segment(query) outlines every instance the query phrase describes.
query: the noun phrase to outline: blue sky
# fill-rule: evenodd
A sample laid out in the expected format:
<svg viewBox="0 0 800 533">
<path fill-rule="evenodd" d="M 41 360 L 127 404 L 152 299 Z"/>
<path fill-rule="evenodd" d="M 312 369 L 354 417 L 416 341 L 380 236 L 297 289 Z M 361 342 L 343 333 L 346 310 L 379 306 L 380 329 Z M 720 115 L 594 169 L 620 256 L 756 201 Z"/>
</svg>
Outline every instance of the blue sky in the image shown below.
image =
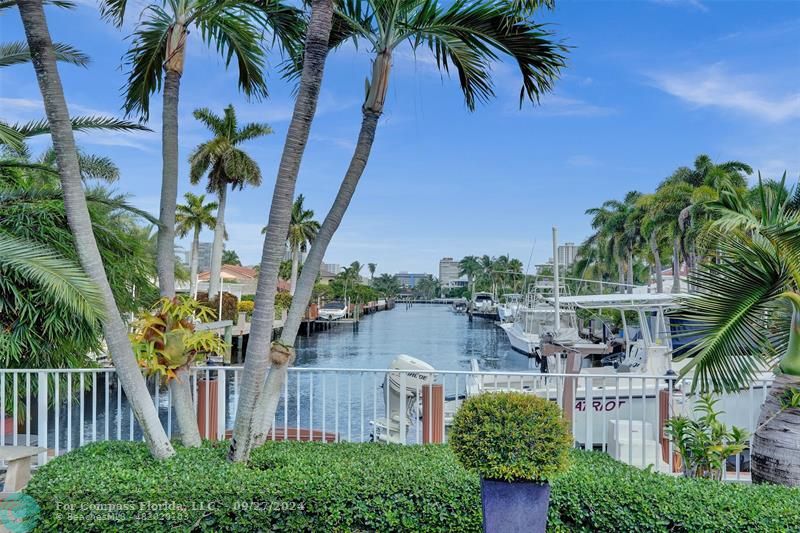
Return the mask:
<svg viewBox="0 0 800 533">
<path fill-rule="evenodd" d="M 537 106 L 518 107 L 518 80 L 510 63 L 495 66 L 496 99 L 470 114 L 455 81 L 439 74 L 428 55 L 404 49 L 396 55 L 394 76 L 372 156 L 351 207 L 326 256 L 331 263 L 377 262 L 379 272 L 416 271 L 436 273 L 440 257 L 510 253 L 526 262 L 533 248 L 534 261 L 545 261 L 550 255 L 550 226 L 558 225 L 562 241 L 580 241 L 591 231 L 584 210 L 635 189 L 647 192 L 679 165 L 690 164 L 698 153 L 709 153 L 715 160 L 741 159 L 772 177 L 786 170 L 796 180 L 800 173 L 800 2 L 743 2 L 684 0 L 632 1 L 561 1 L 556 10 L 541 17 L 573 49 L 556 91 Z M 191 117 L 191 110 L 204 105 L 218 111 L 233 102 L 242 120 L 267 121 L 276 133 L 246 146 L 262 166 L 264 185 L 230 195 L 227 216 L 230 249 L 235 249 L 246 264 L 257 264 L 278 161 L 293 104 L 290 89 L 273 70 L 270 74 L 271 99 L 250 103 L 236 91 L 236 74 L 192 35 L 181 90 L 180 194 L 189 190 L 186 159 L 192 147 L 208 138 L 206 130 Z M 329 58 L 318 112 L 296 189 L 322 220 L 355 147 L 369 50 L 347 47 Z M 119 114 L 124 73 L 121 63 L 136 16 L 120 30 L 100 21 L 93 1 L 83 0 L 75 11 L 47 8 L 53 39 L 73 44 L 93 57 L 89 68 L 60 67 L 71 113 Z M 87 151 L 112 157 L 122 169 L 117 190 L 131 194 L 134 203 L 156 214 L 160 187 L 160 96 L 151 105 L 150 133 L 78 135 L 78 142 Z M 30 65 L 4 69 L 0 78 L 0 117 L 9 122 L 42 117 L 39 91 Z M 2 41 L 24 38 L 17 14 L 8 9 L 0 20 Z"/>
</svg>

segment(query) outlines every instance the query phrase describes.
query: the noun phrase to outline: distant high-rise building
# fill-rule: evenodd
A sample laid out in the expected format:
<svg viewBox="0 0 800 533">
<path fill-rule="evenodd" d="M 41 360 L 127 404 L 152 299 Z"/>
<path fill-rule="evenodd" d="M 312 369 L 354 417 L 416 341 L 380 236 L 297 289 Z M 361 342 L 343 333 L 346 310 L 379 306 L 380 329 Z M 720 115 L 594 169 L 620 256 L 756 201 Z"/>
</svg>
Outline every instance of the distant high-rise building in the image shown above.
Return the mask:
<svg viewBox="0 0 800 533">
<path fill-rule="evenodd" d="M 443 257 L 439 263 L 439 280 L 442 285 L 445 286 L 458 279 L 460 270 L 459 262 L 450 257 Z"/>
<path fill-rule="evenodd" d="M 336 275 L 342 270 L 339 264 L 332 264 L 322 262 L 320 268 L 321 272 L 325 272 L 329 274 Z"/>
<path fill-rule="evenodd" d="M 572 242 L 568 242 L 563 245 L 558 245 L 558 262 L 560 267 L 569 268 L 576 260 L 578 256 L 578 246 Z"/>
<path fill-rule="evenodd" d="M 402 288 L 413 289 L 419 281 L 425 278 L 431 279 L 432 275 L 431 274 L 421 273 L 415 273 L 401 272 L 394 275 L 394 277 Z"/>
<path fill-rule="evenodd" d="M 211 263 L 211 258 L 213 243 L 211 242 L 200 242 L 198 249 L 198 272 L 205 272 L 210 271 Z"/>
</svg>

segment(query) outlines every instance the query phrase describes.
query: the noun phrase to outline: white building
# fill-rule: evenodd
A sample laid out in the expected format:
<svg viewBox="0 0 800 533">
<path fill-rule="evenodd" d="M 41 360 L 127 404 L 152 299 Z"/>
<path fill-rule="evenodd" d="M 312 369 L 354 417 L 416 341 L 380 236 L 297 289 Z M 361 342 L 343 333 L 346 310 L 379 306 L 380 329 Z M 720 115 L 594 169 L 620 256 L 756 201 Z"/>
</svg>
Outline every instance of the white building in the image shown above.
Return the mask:
<svg viewBox="0 0 800 533">
<path fill-rule="evenodd" d="M 439 263 L 439 280 L 442 286 L 447 286 L 451 282 L 459 279 L 459 275 L 460 269 L 459 262 L 450 257 L 443 257 Z"/>
<path fill-rule="evenodd" d="M 578 250 L 579 246 L 572 242 L 568 242 L 563 245 L 558 245 L 558 262 L 560 267 L 567 268 L 571 267 L 578 257 Z"/>
</svg>

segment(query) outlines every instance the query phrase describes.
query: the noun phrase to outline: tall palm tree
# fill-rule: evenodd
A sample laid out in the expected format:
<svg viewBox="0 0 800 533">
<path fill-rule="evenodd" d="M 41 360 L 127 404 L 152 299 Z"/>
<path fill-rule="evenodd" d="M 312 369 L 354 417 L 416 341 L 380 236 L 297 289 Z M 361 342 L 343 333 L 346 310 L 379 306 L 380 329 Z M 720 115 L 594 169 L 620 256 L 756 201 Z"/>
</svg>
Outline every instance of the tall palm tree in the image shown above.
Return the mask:
<svg viewBox="0 0 800 533">
<path fill-rule="evenodd" d="M 152 455 L 158 458 L 167 458 L 175 453 L 161 424 L 133 352 L 127 333 L 127 329 L 121 318 L 98 251 L 87 207 L 73 131 L 56 62 L 56 57 L 43 9 L 42 0 L 21 0 L 17 2 L 42 97 L 56 152 L 65 210 L 70 228 L 73 234 L 82 267 L 102 294 L 104 313 L 103 327 L 108 348 L 117 371 L 117 375 L 140 425 Z"/>
<path fill-rule="evenodd" d="M 656 283 L 656 289 L 658 293 L 663 293 L 663 269 L 661 257 L 661 244 L 663 240 L 663 233 L 659 224 L 659 214 L 655 209 L 656 198 L 654 194 L 648 194 L 640 196 L 636 202 L 634 209 L 628 222 L 629 224 L 638 226 L 641 240 L 646 243 L 653 258 L 653 267 Z"/>
<path fill-rule="evenodd" d="M 370 281 L 371 283 L 374 279 L 374 275 L 376 271 L 377 265 L 376 263 L 371 262 L 367 264 L 368 270 L 370 274 Z"/>
<path fill-rule="evenodd" d="M 313 219 L 314 215 L 314 211 L 305 209 L 303 205 L 304 201 L 304 197 L 301 193 L 296 199 L 293 205 L 288 236 L 288 241 L 291 253 L 291 261 L 290 294 L 294 296 L 297 280 L 300 256 L 301 252 L 306 252 L 308 245 L 315 239 L 320 227 L 319 222 Z"/>
<path fill-rule="evenodd" d="M 270 349 L 279 271 L 289 226 L 296 181 L 318 101 L 333 24 L 333 0 L 310 0 L 311 9 L 304 43 L 298 89 L 291 121 L 288 128 L 273 192 L 259 270 L 259 276 L 251 324 L 251 329 L 233 432 L 228 457 L 230 461 L 246 461 L 255 443 L 263 438 L 263 426 L 258 419 L 257 403 L 264 390 L 264 382 L 270 362 L 285 365 L 291 357 L 291 353 L 277 343 Z"/>
<path fill-rule="evenodd" d="M 224 217 L 225 213 L 228 187 L 241 190 L 245 185 L 258 187 L 261 183 L 261 171 L 256 162 L 239 147 L 241 143 L 271 134 L 273 130 L 265 123 L 249 123 L 239 127 L 234 107 L 230 104 L 220 116 L 205 108 L 194 110 L 194 117 L 201 122 L 210 130 L 214 137 L 196 147 L 189 158 L 191 183 L 197 185 L 204 175 L 208 176 L 207 191 L 217 195 L 218 203 L 211 258 L 211 264 L 208 293 L 209 301 L 219 293 L 222 256 L 225 231 Z"/>
<path fill-rule="evenodd" d="M 474 294 L 475 288 L 475 281 L 482 271 L 482 267 L 479 258 L 473 255 L 463 257 L 459 262 L 459 276 L 465 276 L 467 277 L 470 294 Z"/>
<path fill-rule="evenodd" d="M 800 213 L 788 208 L 788 198 L 781 198 L 766 187 L 759 186 L 759 204 L 756 209 L 749 205 L 745 195 L 729 187 L 724 188 L 719 201 L 709 204 L 719 217 L 713 228 L 718 232 L 718 259 L 701 264 L 691 275 L 691 282 L 698 296 L 685 299 L 681 316 L 689 323 L 689 349 L 684 356 L 692 359 L 682 372 L 694 371 L 695 385 L 720 391 L 734 391 L 748 387 L 764 366 L 777 366 L 778 371 L 768 397 L 762 406 L 757 428 L 752 439 L 752 477 L 755 482 L 765 481 L 796 486 L 800 485 L 800 405 L 790 399 L 800 387 Z M 785 300 L 790 303 L 789 310 L 780 303 Z"/>
<path fill-rule="evenodd" d="M 204 227 L 214 229 L 216 225 L 216 217 L 212 214 L 219 205 L 215 202 L 205 203 L 205 195 L 196 195 L 188 191 L 184 196 L 186 203 L 177 206 L 176 215 L 176 232 L 179 237 L 183 238 L 191 232 L 192 236 L 190 272 L 190 286 L 189 293 L 192 297 L 196 297 L 199 254 L 199 235 Z"/>
<path fill-rule="evenodd" d="M 661 183 L 656 191 L 654 201 L 653 211 L 655 222 L 663 233 L 672 239 L 672 260 L 673 282 L 671 292 L 676 294 L 681 292 L 680 272 L 682 263 L 681 258 L 684 248 L 684 233 L 680 227 L 681 213 L 690 202 L 693 190 L 691 184 L 684 182 Z"/>
<path fill-rule="evenodd" d="M 149 118 L 150 96 L 163 87 L 162 134 L 162 179 L 160 209 L 160 227 L 158 239 L 158 268 L 160 289 L 163 296 L 174 297 L 174 257 L 175 217 L 178 183 L 178 115 L 180 84 L 184 68 L 189 31 L 195 30 L 209 47 L 217 50 L 227 67 L 235 56 L 238 69 L 239 88 L 249 97 L 260 98 L 268 94 L 263 72 L 265 66 L 262 38 L 265 28 L 273 35 L 277 43 L 294 54 L 302 35 L 303 26 L 298 10 L 285 4 L 280 0 L 168 0 L 147 5 L 140 13 L 140 21 L 133 34 L 130 48 L 125 57 L 128 73 L 124 107 L 127 113 L 137 113 L 145 119 Z M 120 27 L 127 11 L 127 0 L 105 0 L 101 6 L 102 15 Z"/>
<path fill-rule="evenodd" d="M 634 235 L 626 227 L 626 222 L 640 193 L 631 190 L 623 201 L 615 200 L 609 200 L 603 203 L 601 207 L 586 209 L 586 214 L 592 215 L 592 228 L 597 231 L 597 240 L 603 253 L 615 259 L 618 269 L 619 287 L 631 290 L 633 283 L 633 249 L 635 245 Z"/>
<path fill-rule="evenodd" d="M 553 42 L 553 35 L 542 26 L 531 22 L 532 9 L 540 6 L 543 2 L 469 1 L 460 0 L 445 6 L 434 0 L 368 0 L 364 1 L 349 0 L 336 5 L 343 35 L 355 41 L 366 41 L 373 55 L 371 78 L 367 83 L 365 100 L 362 106 L 362 122 L 353 156 L 333 203 L 309 252 L 287 320 L 280 339 L 281 350 L 288 353 L 287 362 L 292 356 L 292 349 L 302 316 L 310 299 L 325 251 L 340 224 L 366 166 L 375 136 L 378 120 L 382 114 L 390 77 L 393 54 L 398 47 L 406 44 L 415 50 L 427 45 L 441 70 L 447 73 L 452 66 L 457 72 L 467 108 L 473 111 L 477 101 L 484 101 L 494 96 L 492 84 L 492 63 L 502 55 L 511 58 L 519 69 L 522 79 L 520 105 L 526 98 L 537 102 L 540 95 L 551 90 L 565 61 L 566 46 Z M 259 412 L 259 428 L 256 432 L 262 439 L 271 420 L 286 373 L 286 367 L 284 363 L 273 367 L 265 386 L 260 406 L 253 411 Z"/>
</svg>

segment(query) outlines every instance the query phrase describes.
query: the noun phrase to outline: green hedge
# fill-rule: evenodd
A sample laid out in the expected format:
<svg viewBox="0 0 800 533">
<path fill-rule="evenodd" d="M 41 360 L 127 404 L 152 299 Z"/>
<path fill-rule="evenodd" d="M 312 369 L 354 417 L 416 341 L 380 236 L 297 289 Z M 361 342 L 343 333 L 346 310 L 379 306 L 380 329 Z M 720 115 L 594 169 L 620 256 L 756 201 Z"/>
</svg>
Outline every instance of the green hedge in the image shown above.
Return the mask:
<svg viewBox="0 0 800 533">
<path fill-rule="evenodd" d="M 178 449 L 177 457 L 159 463 L 151 459 L 142 443 L 111 442 L 87 445 L 40 468 L 25 491 L 42 507 L 39 531 L 162 531 L 169 527 L 176 530 L 229 531 L 481 531 L 481 511 L 478 478 L 461 467 L 447 446 L 410 446 L 367 444 L 270 443 L 255 451 L 249 466 L 225 462 L 226 444 L 207 444 L 201 449 Z M 619 464 L 603 454 L 575 452 L 570 470 L 553 482 L 550 531 L 800 531 L 800 490 L 769 486 L 750 486 L 701 480 L 675 479 Z M 116 505 L 118 510 L 93 511 L 81 508 Z M 139 509 L 142 501 L 163 506 L 159 508 Z M 185 510 L 169 509 L 171 501 L 185 506 Z"/>
</svg>

